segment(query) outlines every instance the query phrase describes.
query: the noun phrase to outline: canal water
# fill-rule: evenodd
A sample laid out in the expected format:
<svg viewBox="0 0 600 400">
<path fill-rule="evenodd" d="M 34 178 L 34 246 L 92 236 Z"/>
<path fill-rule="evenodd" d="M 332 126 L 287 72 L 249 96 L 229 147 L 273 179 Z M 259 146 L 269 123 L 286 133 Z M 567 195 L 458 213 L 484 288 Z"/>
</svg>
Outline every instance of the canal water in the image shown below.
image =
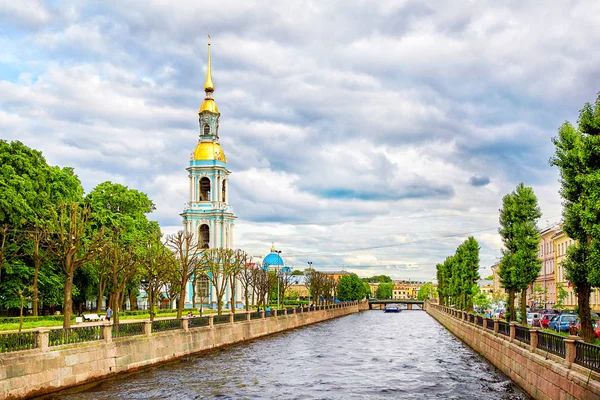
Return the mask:
<svg viewBox="0 0 600 400">
<path fill-rule="evenodd" d="M 423 311 L 406 311 L 396 314 L 373 310 L 348 316 L 191 357 L 165 365 L 150 368 L 67 392 L 62 392 L 46 397 L 53 399 L 211 399 L 477 399 L 529 399 L 512 382 Z"/>
</svg>

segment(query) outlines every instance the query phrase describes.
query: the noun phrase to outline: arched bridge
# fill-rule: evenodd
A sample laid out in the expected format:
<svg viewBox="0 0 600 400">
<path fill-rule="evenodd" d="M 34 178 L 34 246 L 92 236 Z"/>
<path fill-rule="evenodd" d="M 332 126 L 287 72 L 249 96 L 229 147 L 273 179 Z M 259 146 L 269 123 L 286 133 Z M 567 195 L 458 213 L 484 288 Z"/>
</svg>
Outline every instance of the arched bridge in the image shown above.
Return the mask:
<svg viewBox="0 0 600 400">
<path fill-rule="evenodd" d="M 422 310 L 423 308 L 424 301 L 413 299 L 369 299 L 369 309 L 379 308 L 380 309 L 384 309 L 387 304 L 393 304 L 406 305 L 406 310 L 418 309 Z M 416 307 L 413 306 L 416 305 Z"/>
</svg>

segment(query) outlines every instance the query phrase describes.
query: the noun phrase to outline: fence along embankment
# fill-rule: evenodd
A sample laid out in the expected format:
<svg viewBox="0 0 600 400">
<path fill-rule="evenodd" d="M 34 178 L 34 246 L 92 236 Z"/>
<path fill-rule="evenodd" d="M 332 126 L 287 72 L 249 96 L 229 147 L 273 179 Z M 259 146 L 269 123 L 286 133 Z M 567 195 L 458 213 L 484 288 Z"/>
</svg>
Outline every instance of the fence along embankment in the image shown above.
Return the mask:
<svg viewBox="0 0 600 400">
<path fill-rule="evenodd" d="M 0 335 L 0 350 L 3 354 L 0 359 L 0 399 L 20 398 L 48 393 L 100 379 L 219 347 L 241 342 L 358 312 L 360 303 L 349 302 L 325 306 L 305 307 L 281 311 L 242 313 L 203 317 L 161 320 L 77 327 Z"/>
<path fill-rule="evenodd" d="M 535 399 L 600 399 L 600 346 L 588 344 L 573 336 L 565 337 L 541 331 L 539 328 L 530 328 L 489 318 L 485 318 L 454 309 L 428 303 L 424 309 L 462 341 L 484 357 Z"/>
</svg>

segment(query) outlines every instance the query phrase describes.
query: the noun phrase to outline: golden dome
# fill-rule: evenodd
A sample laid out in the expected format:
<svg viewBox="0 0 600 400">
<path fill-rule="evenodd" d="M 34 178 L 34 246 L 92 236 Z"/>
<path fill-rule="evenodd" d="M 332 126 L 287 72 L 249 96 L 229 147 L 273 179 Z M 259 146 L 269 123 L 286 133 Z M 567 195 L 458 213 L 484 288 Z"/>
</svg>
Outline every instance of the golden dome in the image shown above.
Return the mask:
<svg viewBox="0 0 600 400">
<path fill-rule="evenodd" d="M 219 143 L 213 142 L 199 142 L 194 151 L 194 160 L 210 160 L 221 161 L 226 163 L 226 158 L 224 153 Z"/>
<path fill-rule="evenodd" d="M 214 99 L 210 98 L 205 98 L 200 108 L 199 112 L 208 111 L 214 113 L 219 113 L 218 108 Z"/>
</svg>

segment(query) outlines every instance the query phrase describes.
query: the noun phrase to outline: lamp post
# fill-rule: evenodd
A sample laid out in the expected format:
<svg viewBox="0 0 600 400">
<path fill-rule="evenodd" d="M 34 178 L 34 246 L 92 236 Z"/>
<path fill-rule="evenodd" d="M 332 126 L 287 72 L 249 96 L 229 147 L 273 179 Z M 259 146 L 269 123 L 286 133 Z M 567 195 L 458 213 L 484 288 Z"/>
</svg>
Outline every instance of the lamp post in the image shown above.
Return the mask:
<svg viewBox="0 0 600 400">
<path fill-rule="evenodd" d="M 311 288 L 309 288 L 309 300 L 308 304 L 310 308 L 311 300 Z M 312 266 L 313 262 L 312 261 L 308 261 L 309 269 L 312 269 Z"/>
<path fill-rule="evenodd" d="M 280 250 L 276 250 L 275 253 L 277 253 L 279 257 L 279 260 L 277 260 L 277 272 L 278 272 L 276 276 L 277 276 L 277 307 L 279 310 L 280 306 L 280 278 L 279 273 L 281 269 L 281 267 L 279 263 L 281 259 L 281 263 L 283 264 L 283 262 L 281 256 L 280 257 L 281 252 Z"/>
</svg>

